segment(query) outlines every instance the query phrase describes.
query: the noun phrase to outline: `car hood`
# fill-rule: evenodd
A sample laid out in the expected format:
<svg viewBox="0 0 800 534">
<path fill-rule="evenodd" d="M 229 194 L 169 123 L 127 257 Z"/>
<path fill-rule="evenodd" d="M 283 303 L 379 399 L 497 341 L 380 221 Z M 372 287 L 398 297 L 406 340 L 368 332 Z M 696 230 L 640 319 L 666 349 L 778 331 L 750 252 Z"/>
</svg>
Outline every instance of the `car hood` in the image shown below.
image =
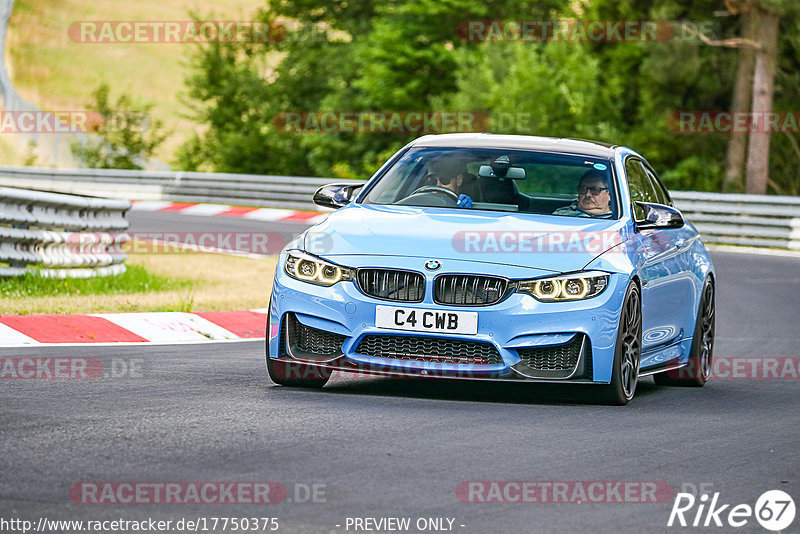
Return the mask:
<svg viewBox="0 0 800 534">
<path fill-rule="evenodd" d="M 336 262 L 340 256 L 381 256 L 414 257 L 437 260 L 462 260 L 523 267 L 552 272 L 567 272 L 581 269 L 603 252 L 627 239 L 626 225 L 620 220 L 614 220 L 456 209 L 356 204 L 341 208 L 307 231 L 303 243 L 305 250 Z"/>
</svg>

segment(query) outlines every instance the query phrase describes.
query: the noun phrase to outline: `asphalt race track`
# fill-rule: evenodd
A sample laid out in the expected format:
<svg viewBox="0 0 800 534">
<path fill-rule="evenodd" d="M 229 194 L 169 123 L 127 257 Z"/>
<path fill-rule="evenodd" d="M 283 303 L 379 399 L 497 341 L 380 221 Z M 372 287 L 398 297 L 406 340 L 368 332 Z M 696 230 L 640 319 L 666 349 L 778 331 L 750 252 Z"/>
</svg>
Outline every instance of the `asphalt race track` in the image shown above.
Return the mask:
<svg viewBox="0 0 800 534">
<path fill-rule="evenodd" d="M 764 491 L 778 489 L 800 498 L 800 379 L 713 379 L 702 389 L 656 387 L 649 378 L 643 380 L 632 403 L 624 408 L 592 405 L 592 388 L 445 381 L 395 380 L 371 377 L 336 377 L 321 391 L 308 391 L 275 386 L 265 374 L 263 341 L 190 345 L 3 349 L 2 356 L 93 356 L 121 375 L 89 380 L 1 380 L 0 390 L 0 516 L 27 519 L 192 519 L 218 517 L 277 517 L 281 532 L 346 532 L 347 518 L 409 517 L 413 528 L 418 518 L 453 518 L 452 530 L 465 533 L 524 532 L 626 532 L 691 530 L 666 527 L 674 497 L 655 503 L 462 503 L 455 489 L 466 481 L 666 481 L 675 491 L 700 487 L 719 493 L 720 504 L 753 504 Z M 718 275 L 716 358 L 800 357 L 800 258 L 726 252 L 713 252 Z M 267 505 L 76 504 L 70 501 L 69 488 L 79 482 L 266 481 L 283 483 L 289 493 L 285 502 Z M 207 230 L 300 232 L 302 225 L 132 212 L 132 231 L 203 231 Z M 739 532 L 765 532 L 753 517 Z M 309 498 L 306 489 L 316 484 L 317 499 Z"/>
</svg>

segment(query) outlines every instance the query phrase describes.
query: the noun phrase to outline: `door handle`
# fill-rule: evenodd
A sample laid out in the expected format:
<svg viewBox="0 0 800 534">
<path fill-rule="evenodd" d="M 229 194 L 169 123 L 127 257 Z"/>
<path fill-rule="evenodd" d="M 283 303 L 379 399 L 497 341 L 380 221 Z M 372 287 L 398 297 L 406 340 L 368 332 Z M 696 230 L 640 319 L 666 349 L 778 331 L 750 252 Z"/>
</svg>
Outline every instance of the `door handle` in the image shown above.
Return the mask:
<svg viewBox="0 0 800 534">
<path fill-rule="evenodd" d="M 685 239 L 681 238 L 680 238 L 675 241 L 675 244 L 678 249 L 679 248 L 683 247 L 685 245 L 686 241 Z"/>
</svg>

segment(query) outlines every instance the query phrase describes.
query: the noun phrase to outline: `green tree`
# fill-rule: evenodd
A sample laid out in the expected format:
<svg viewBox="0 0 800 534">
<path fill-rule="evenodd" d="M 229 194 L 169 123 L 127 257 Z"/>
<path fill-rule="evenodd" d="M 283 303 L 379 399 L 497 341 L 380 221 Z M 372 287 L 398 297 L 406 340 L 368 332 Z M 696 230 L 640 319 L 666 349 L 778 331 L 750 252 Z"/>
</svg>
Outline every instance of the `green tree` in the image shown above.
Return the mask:
<svg viewBox="0 0 800 534">
<path fill-rule="evenodd" d="M 506 43 L 487 42 L 476 48 L 463 50 L 459 56 L 457 72 L 458 91 L 447 99 L 448 108 L 463 110 L 484 110 L 489 114 L 490 124 L 489 130 L 495 133 L 572 137 L 614 141 L 619 133 L 617 122 L 622 106 L 614 97 L 622 88 L 612 79 L 606 79 L 598 59 L 592 56 L 587 45 L 581 43 L 555 42 L 536 44 L 518 42 Z"/>
<path fill-rule="evenodd" d="M 720 0 L 594 0 L 590 2 L 486 0 L 276 0 L 257 16 L 266 21 L 294 20 L 274 42 L 199 46 L 194 54 L 188 94 L 204 130 L 182 148 L 176 165 L 185 169 L 366 178 L 393 152 L 419 134 L 351 132 L 297 134 L 282 130 L 280 114 L 291 111 L 414 111 L 437 110 L 487 111 L 492 119 L 489 128 L 496 132 L 592 138 L 630 146 L 646 155 L 672 189 L 721 190 L 730 160 L 730 136 L 719 133 L 703 134 L 677 133 L 669 119 L 680 110 L 730 110 L 734 101 L 739 51 L 710 44 L 741 38 L 743 21 L 737 13 L 724 10 Z M 677 24 L 677 37 L 665 42 L 617 42 L 480 43 L 463 41 L 456 28 L 465 20 L 549 20 L 569 17 L 593 20 L 661 20 L 711 23 L 713 35 L 686 40 L 690 34 Z M 785 0 L 738 0 L 779 6 L 781 15 L 777 44 L 774 108 L 795 110 L 800 97 L 798 21 Z M 797 134 L 778 134 L 771 137 L 769 190 L 776 192 L 797 192 L 800 158 Z"/>
<path fill-rule="evenodd" d="M 89 135 L 82 141 L 73 141 L 71 148 L 73 155 L 78 158 L 82 166 L 90 168 L 133 169 L 143 169 L 156 150 L 167 137 L 160 120 L 151 120 L 149 113 L 152 109 L 152 105 L 138 103 L 131 97 L 125 94 L 120 95 L 115 102 L 111 101 L 109 84 L 102 83 L 92 94 L 94 101 L 87 105 L 88 109 L 97 113 L 89 122 Z"/>
<path fill-rule="evenodd" d="M 236 46 L 207 45 L 199 48 L 192 61 L 193 73 L 187 82 L 197 116 L 209 129 L 184 146 L 176 163 L 184 169 L 203 168 L 221 171 L 355 176 L 368 177 L 385 157 L 418 134 L 327 133 L 294 134 L 281 131 L 274 120 L 281 112 L 330 110 L 343 111 L 428 111 L 436 98 L 456 90 L 456 52 L 461 48 L 476 45 L 459 40 L 455 29 L 465 19 L 550 17 L 555 7 L 567 4 L 565 0 L 534 2 L 459 0 L 410 0 L 387 3 L 368 0 L 355 1 L 275 2 L 261 17 L 288 17 L 300 23 L 299 29 L 287 30 L 284 40 L 264 46 L 248 43 Z M 280 53 L 280 62 L 273 70 L 264 67 Z"/>
</svg>

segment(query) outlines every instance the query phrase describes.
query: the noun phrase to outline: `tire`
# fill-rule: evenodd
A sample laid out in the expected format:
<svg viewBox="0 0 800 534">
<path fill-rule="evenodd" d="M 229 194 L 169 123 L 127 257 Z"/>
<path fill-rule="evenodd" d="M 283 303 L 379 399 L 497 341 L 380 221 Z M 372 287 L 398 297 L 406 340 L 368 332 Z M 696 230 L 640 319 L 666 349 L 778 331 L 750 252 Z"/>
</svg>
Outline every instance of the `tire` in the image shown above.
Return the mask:
<svg viewBox="0 0 800 534">
<path fill-rule="evenodd" d="M 631 282 L 628 287 L 621 312 L 614 357 L 612 368 L 612 376 L 610 384 L 602 386 L 603 390 L 602 399 L 605 404 L 621 406 L 629 403 L 634 396 L 638 379 L 642 342 L 642 326 L 641 295 L 638 287 L 635 282 Z"/>
<path fill-rule="evenodd" d="M 705 385 L 709 379 L 711 372 L 715 331 L 715 287 L 709 276 L 705 281 L 701 297 L 687 366 L 653 375 L 655 383 L 662 386 L 701 387 Z"/>
<path fill-rule="evenodd" d="M 267 317 L 266 356 L 266 365 L 269 377 L 276 384 L 289 387 L 317 388 L 322 388 L 328 381 L 331 375 L 331 371 L 326 368 L 282 359 L 277 359 L 270 357 L 269 346 L 269 311 Z M 271 301 L 268 309 L 271 310 Z"/>
</svg>

